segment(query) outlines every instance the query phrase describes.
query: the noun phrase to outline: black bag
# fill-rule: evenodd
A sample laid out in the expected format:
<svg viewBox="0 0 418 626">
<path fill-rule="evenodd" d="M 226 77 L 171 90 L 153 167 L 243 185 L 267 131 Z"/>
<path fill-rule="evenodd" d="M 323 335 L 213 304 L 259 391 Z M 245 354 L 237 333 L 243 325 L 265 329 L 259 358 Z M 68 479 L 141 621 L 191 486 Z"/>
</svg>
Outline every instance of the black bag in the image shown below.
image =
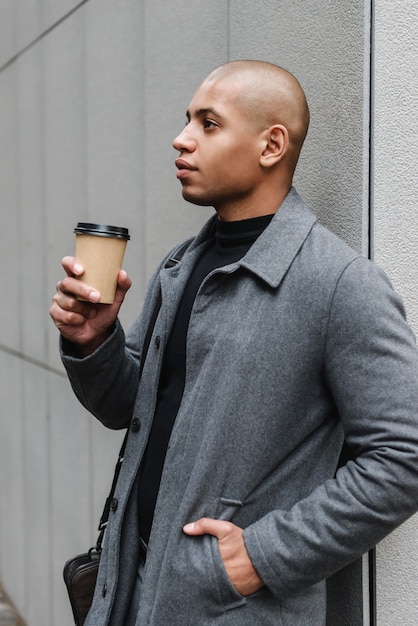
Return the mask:
<svg viewBox="0 0 418 626">
<path fill-rule="evenodd" d="M 68 560 L 64 566 L 63 575 L 73 613 L 76 626 L 83 626 L 92 603 L 98 572 L 104 534 L 107 525 L 111 504 L 122 462 L 129 431 L 128 429 L 120 449 L 110 492 L 105 504 L 98 529 L 99 533 L 96 545 L 87 552 L 76 556 Z M 139 376 L 141 376 L 154 327 L 161 305 L 161 292 L 159 294 L 144 341 Z M 179 262 L 190 242 L 190 240 L 180 247 L 176 255 L 169 259 L 164 267 L 172 267 Z"/>
<path fill-rule="evenodd" d="M 83 626 L 89 610 L 91 606 L 100 562 L 100 553 L 93 549 L 88 552 L 78 555 L 66 562 L 63 573 L 65 583 L 67 588 L 76 626 Z"/>
</svg>

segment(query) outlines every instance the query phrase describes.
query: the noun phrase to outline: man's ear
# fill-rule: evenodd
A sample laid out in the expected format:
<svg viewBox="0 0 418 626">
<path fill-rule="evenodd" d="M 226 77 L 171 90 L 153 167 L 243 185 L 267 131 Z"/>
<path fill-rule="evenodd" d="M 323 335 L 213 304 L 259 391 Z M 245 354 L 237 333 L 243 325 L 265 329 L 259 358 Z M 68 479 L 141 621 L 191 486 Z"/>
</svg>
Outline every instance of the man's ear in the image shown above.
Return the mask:
<svg viewBox="0 0 418 626">
<path fill-rule="evenodd" d="M 281 124 L 276 124 L 265 131 L 263 139 L 264 148 L 260 158 L 260 164 L 264 167 L 272 167 L 281 160 L 289 150 L 289 134 L 287 128 Z"/>
</svg>

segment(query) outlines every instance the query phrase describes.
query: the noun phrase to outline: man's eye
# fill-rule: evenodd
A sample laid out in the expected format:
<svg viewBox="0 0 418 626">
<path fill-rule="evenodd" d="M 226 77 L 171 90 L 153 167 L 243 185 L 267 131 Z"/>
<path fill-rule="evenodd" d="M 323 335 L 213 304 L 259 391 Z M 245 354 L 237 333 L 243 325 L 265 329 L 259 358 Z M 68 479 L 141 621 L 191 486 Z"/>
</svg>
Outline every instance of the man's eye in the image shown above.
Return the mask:
<svg viewBox="0 0 418 626">
<path fill-rule="evenodd" d="M 214 121 L 207 119 L 206 118 L 203 122 L 203 127 L 206 129 L 214 128 L 218 126 L 217 125 Z"/>
</svg>

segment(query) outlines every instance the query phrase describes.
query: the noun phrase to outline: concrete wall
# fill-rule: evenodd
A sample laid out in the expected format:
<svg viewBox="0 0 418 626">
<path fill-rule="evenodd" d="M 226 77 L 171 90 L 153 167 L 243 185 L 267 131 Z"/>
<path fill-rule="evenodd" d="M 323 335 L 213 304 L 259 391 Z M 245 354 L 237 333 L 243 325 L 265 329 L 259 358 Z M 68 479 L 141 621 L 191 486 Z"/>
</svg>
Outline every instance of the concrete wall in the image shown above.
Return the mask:
<svg viewBox="0 0 418 626">
<path fill-rule="evenodd" d="M 373 256 L 388 272 L 404 299 L 409 319 L 414 328 L 418 333 L 418 225 L 417 200 L 418 162 L 418 81 L 416 60 L 418 56 L 418 4 L 412 0 L 380 0 L 376 4 L 375 15 L 373 131 Z M 411 625 L 418 623 L 417 587 L 418 579 L 418 552 L 417 548 L 418 520 L 416 515 L 377 547 L 377 626 L 391 626 L 397 624 Z"/>
<path fill-rule="evenodd" d="M 69 626 L 72 622 L 61 574 L 66 557 L 85 550 L 95 538 L 95 529 L 113 470 L 121 435 L 105 431 L 78 405 L 70 390 L 57 355 L 57 333 L 47 313 L 56 282 L 61 277 L 60 258 L 73 250 L 73 229 L 76 221 L 89 220 L 128 226 L 131 232 L 125 265 L 134 282 L 120 317 L 126 326 L 140 307 L 147 280 L 160 256 L 177 241 L 196 231 L 212 211 L 184 204 L 175 177 L 171 141 L 184 124 L 186 107 L 196 86 L 213 67 L 232 58 L 265 58 L 293 70 L 303 84 L 311 104 L 312 124 L 295 183 L 323 222 L 364 253 L 369 251 L 369 190 L 374 192 L 374 254 L 391 272 L 404 295 L 414 323 L 417 318 L 414 281 L 413 232 L 416 219 L 412 209 L 414 178 L 404 150 L 416 156 L 416 136 L 411 128 L 410 108 L 416 100 L 417 81 L 412 72 L 417 47 L 411 46 L 410 3 L 382 0 L 376 15 L 376 99 L 372 109 L 375 132 L 374 176 L 369 187 L 370 68 L 370 4 L 361 0 L 321 0 L 286 3 L 271 0 L 151 1 L 117 0 L 2 0 L 0 4 L 0 212 L 3 224 L 0 234 L 1 291 L 0 324 L 0 383 L 2 408 L 0 419 L 0 579 L 30 626 Z M 410 569 L 416 564 L 411 546 L 416 525 L 413 520 L 378 549 L 378 593 L 379 625 L 414 625 L 413 580 L 408 571 L 394 597 L 392 571 L 399 573 L 406 558 Z M 330 615 L 338 615 L 338 626 L 356 626 L 363 621 L 361 562 L 333 582 Z M 402 116 L 393 115 L 400 105 Z"/>
</svg>

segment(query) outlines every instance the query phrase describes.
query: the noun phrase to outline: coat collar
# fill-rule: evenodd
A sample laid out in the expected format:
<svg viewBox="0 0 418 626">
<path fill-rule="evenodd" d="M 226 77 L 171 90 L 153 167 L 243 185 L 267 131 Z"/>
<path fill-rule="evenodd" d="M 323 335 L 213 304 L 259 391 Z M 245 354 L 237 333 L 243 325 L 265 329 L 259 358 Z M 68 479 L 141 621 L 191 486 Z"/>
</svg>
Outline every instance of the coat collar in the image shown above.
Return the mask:
<svg viewBox="0 0 418 626">
<path fill-rule="evenodd" d="M 293 187 L 292 187 L 282 204 L 267 227 L 237 265 L 245 268 L 252 272 L 267 283 L 271 287 L 275 288 L 279 285 L 316 221 L 316 218 Z M 193 249 L 197 247 L 210 237 L 213 231 L 216 216 L 213 216 L 205 225 L 195 239 L 191 247 Z"/>
</svg>

